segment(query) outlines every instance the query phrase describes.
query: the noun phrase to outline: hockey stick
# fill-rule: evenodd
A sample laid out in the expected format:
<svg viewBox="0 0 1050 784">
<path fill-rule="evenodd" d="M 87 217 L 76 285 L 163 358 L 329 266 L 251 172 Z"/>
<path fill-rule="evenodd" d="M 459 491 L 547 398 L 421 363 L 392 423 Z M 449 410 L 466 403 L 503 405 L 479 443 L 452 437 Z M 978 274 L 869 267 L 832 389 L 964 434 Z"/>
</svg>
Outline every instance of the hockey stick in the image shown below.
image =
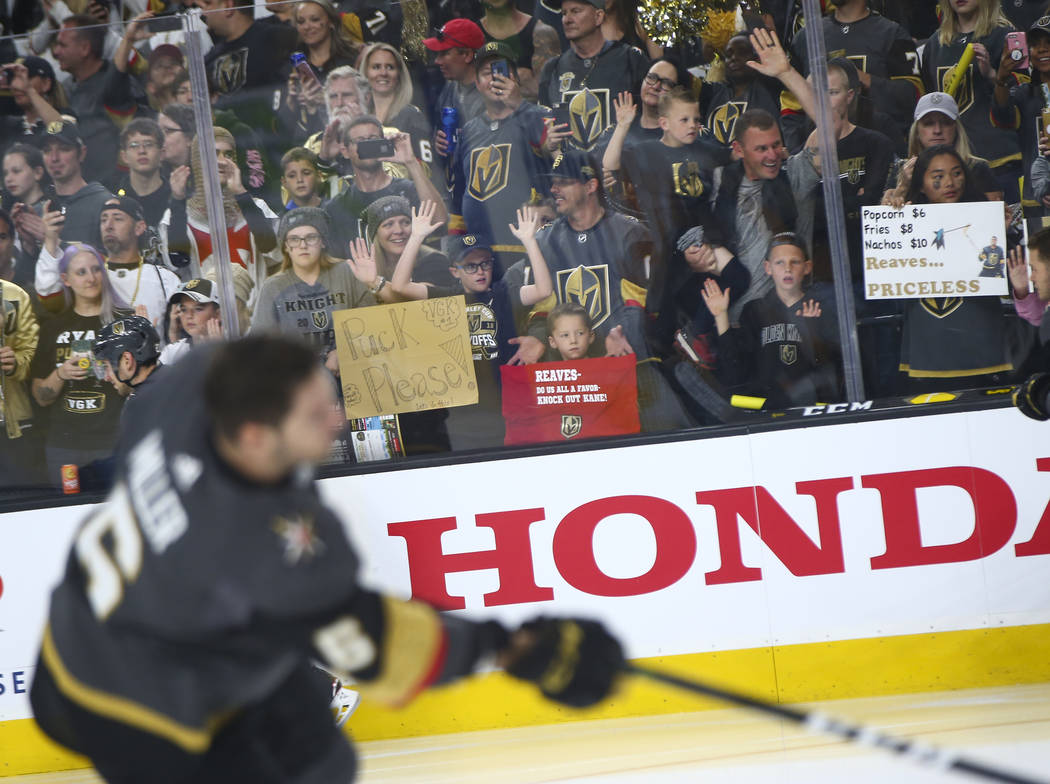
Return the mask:
<svg viewBox="0 0 1050 784">
<path fill-rule="evenodd" d="M 771 716 L 784 719 L 801 725 L 811 732 L 835 735 L 845 740 L 875 747 L 906 757 L 919 764 L 935 769 L 956 771 L 989 780 L 1014 784 L 1048 784 L 1044 781 L 1011 773 L 960 757 L 949 751 L 925 745 L 909 739 L 892 737 L 874 729 L 845 722 L 816 711 L 805 711 L 726 690 L 707 684 L 627 663 L 624 670 L 629 674 L 640 676 L 698 694 L 743 707 L 754 709 Z"/>
</svg>

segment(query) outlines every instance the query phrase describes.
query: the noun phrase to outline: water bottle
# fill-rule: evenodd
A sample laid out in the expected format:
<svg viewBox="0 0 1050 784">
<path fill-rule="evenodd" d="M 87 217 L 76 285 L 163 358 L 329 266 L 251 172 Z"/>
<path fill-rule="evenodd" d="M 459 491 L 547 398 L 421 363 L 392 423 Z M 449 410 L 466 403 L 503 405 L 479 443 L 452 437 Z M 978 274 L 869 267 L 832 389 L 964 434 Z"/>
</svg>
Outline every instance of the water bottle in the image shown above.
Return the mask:
<svg viewBox="0 0 1050 784">
<path fill-rule="evenodd" d="M 445 135 L 447 143 L 447 155 L 450 159 L 453 155 L 458 133 L 458 110 L 454 107 L 443 107 L 441 115 L 441 128 Z"/>
<path fill-rule="evenodd" d="M 316 85 L 318 89 L 322 89 L 321 83 L 307 61 L 306 54 L 299 52 L 292 53 L 290 58 L 295 70 L 299 76 L 302 91 L 305 92 L 308 84 L 312 84 Z"/>
</svg>

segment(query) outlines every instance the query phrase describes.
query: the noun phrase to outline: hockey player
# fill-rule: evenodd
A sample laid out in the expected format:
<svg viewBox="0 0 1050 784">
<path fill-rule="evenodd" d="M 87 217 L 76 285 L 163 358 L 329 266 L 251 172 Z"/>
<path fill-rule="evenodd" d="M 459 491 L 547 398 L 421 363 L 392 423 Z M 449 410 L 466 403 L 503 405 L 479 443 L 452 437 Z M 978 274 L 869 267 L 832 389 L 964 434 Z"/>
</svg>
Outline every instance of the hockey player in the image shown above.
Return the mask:
<svg viewBox="0 0 1050 784">
<path fill-rule="evenodd" d="M 625 662 L 619 644 L 597 622 L 540 618 L 511 633 L 495 622 L 480 623 L 441 614 L 419 601 L 400 601 L 365 589 L 357 583 L 358 560 L 337 517 L 322 503 L 308 467 L 323 459 L 340 424 L 332 386 L 310 349 L 285 338 L 260 336 L 204 349 L 193 360 L 179 363 L 126 424 L 126 447 L 118 455 L 117 483 L 105 503 L 78 531 L 63 580 L 54 593 L 30 700 L 38 723 L 54 740 L 89 757 L 109 784 L 150 781 L 155 784 L 230 782 L 346 782 L 354 776 L 354 751 L 329 716 L 330 681 L 318 674 L 310 659 L 352 676 L 365 697 L 400 706 L 428 686 L 464 676 L 490 656 L 514 676 L 537 683 L 544 695 L 568 705 L 590 705 L 608 694 Z"/>
<path fill-rule="evenodd" d="M 585 151 L 592 150 L 613 121 L 613 98 L 623 91 L 635 91 L 649 67 L 648 58 L 638 49 L 622 41 L 607 41 L 602 31 L 606 5 L 605 0 L 554 0 L 561 8 L 562 26 L 570 47 L 560 57 L 547 61 L 541 72 L 539 82 L 539 102 L 555 109 L 560 122 L 568 122 L 572 134 L 568 141 L 571 147 Z"/>
<path fill-rule="evenodd" d="M 105 368 L 106 378 L 126 400 L 121 415 L 123 420 L 138 403 L 138 395 L 148 387 L 153 387 L 161 374 L 158 362 L 160 354 L 160 337 L 148 319 L 135 315 L 119 319 L 103 326 L 96 335 L 92 350 L 93 355 Z"/>
</svg>

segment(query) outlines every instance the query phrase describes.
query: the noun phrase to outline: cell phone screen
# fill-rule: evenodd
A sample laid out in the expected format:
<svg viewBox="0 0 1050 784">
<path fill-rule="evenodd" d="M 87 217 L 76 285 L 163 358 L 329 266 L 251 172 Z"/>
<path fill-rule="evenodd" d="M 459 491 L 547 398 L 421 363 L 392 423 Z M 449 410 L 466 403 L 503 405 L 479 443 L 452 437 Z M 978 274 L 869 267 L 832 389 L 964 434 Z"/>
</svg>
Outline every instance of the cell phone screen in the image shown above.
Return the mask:
<svg viewBox="0 0 1050 784">
<path fill-rule="evenodd" d="M 499 75 L 509 79 L 509 65 L 507 60 L 502 59 L 491 62 L 491 71 L 493 75 Z"/>
<path fill-rule="evenodd" d="M 384 139 L 374 139 L 361 141 L 357 143 L 357 153 L 359 158 L 368 159 L 392 157 L 394 154 L 394 142 Z"/>
</svg>

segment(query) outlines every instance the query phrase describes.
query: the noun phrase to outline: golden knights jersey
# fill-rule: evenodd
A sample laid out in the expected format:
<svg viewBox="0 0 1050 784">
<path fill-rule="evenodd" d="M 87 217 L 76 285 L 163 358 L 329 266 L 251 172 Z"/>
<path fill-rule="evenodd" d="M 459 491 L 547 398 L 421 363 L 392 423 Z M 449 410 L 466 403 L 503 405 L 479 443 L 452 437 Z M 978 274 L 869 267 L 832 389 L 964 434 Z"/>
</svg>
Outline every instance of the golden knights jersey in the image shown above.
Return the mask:
<svg viewBox="0 0 1050 784">
<path fill-rule="evenodd" d="M 582 231 L 574 230 L 563 216 L 537 233 L 537 240 L 553 279 L 555 293 L 532 308 L 530 334 L 541 325 L 545 343 L 545 316 L 557 303 L 576 302 L 585 308 L 598 335 L 603 337 L 615 326 L 621 325 L 639 357 L 646 356 L 642 317 L 647 297 L 647 266 L 652 253 L 652 241 L 648 231 L 641 222 L 624 214 L 606 210 L 605 214 L 594 226 Z"/>
<path fill-rule="evenodd" d="M 923 93 L 919 62 L 914 43 L 909 34 L 902 26 L 873 11 L 863 19 L 847 24 L 836 22 L 832 14 L 822 18 L 824 37 L 828 58 L 844 57 L 849 60 L 860 70 L 871 76 L 870 96 L 875 108 L 893 118 L 905 131 L 910 127 L 916 102 Z M 796 65 L 804 76 L 808 74 L 809 65 L 805 35 L 801 33 L 793 39 L 792 49 Z M 790 112 L 800 111 L 792 98 L 784 102 L 784 109 Z"/>
<path fill-rule="evenodd" d="M 688 228 L 701 223 L 709 232 L 712 228 L 713 170 L 730 163 L 730 152 L 728 148 L 707 137 L 701 137 L 688 146 L 672 148 L 659 141 L 644 142 L 624 151 L 622 161 L 625 193 L 634 195 L 634 199 L 653 233 L 659 259 L 667 258 L 672 251 L 679 235 Z"/>
<path fill-rule="evenodd" d="M 641 51 L 620 41 L 606 41 L 602 50 L 593 58 L 580 58 L 570 46 L 561 56 L 546 63 L 541 71 L 539 82 L 539 103 L 554 108 L 559 123 L 568 122 L 572 135 L 566 142 L 578 150 L 590 151 L 597 145 L 603 133 L 614 121 L 613 99 L 622 91 L 634 91 L 648 69 L 649 60 Z"/>
<path fill-rule="evenodd" d="M 1021 158 L 1021 148 L 1016 133 L 1011 130 L 995 127 L 989 119 L 993 106 L 994 83 L 984 78 L 974 59 L 965 73 L 955 95 L 960 114 L 959 121 L 966 129 L 972 149 L 995 168 Z M 923 55 L 923 78 L 928 91 L 944 91 L 954 74 L 955 67 L 968 43 L 982 43 L 987 49 L 993 65 L 1000 62 L 1005 45 L 1005 36 L 1011 29 L 999 26 L 983 39 L 975 40 L 972 34 L 959 34 L 946 46 L 942 46 L 936 33 L 928 39 Z M 1012 74 L 1008 79 L 1017 80 L 1017 74 Z"/>
<path fill-rule="evenodd" d="M 731 84 L 720 82 L 704 82 L 700 98 L 701 113 L 704 119 L 704 125 L 713 137 L 720 143 L 728 146 L 733 141 L 737 119 L 748 109 L 764 109 L 776 118 L 780 114 L 779 83 L 774 84 L 769 80 L 759 77 L 752 81 L 743 95 L 737 96 Z"/>
<path fill-rule="evenodd" d="M 451 229 L 462 229 L 485 238 L 494 251 L 521 250 L 520 244 L 508 228 L 517 209 L 530 199 L 533 190 L 539 190 L 545 186 L 542 176 L 549 168 L 549 162 L 542 148 L 546 130 L 543 122 L 548 112 L 534 104 L 524 102 L 508 117 L 495 121 L 483 114 L 470 121 L 461 130 L 453 164 L 453 189 Z"/>
</svg>

